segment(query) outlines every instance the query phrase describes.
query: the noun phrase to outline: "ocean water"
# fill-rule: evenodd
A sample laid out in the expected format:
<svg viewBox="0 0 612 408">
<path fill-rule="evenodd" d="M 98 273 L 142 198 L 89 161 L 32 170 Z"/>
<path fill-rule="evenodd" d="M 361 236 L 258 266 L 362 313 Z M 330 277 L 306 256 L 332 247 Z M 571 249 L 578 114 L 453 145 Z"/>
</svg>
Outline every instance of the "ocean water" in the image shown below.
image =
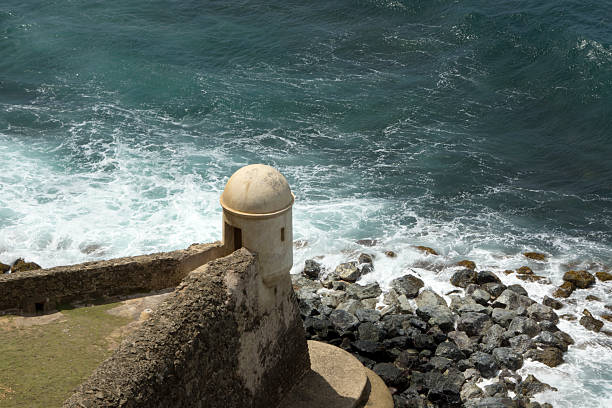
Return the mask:
<svg viewBox="0 0 612 408">
<path fill-rule="evenodd" d="M 444 291 L 455 261 L 473 259 L 480 268 L 497 272 L 526 265 L 558 285 L 565 270 L 581 268 L 594 272 L 612 269 L 612 5 L 610 1 L 312 1 L 151 1 L 3 0 L 0 4 L 0 261 L 11 262 L 19 256 L 49 266 L 174 249 L 221 238 L 219 196 L 229 176 L 243 165 L 260 162 L 276 166 L 287 177 L 296 196 L 294 223 L 296 245 L 294 273 L 299 271 L 305 259 L 316 257 L 329 269 L 365 250 L 376 255 L 374 272 L 363 279 L 384 284 L 412 269 L 432 287 Z M 537 397 L 558 407 L 608 407 L 612 405 L 612 337 L 585 331 L 578 323 L 563 321 L 559 326 L 577 339 L 564 364 L 554 369 L 530 362 L 524 369 L 561 390 Z M 603 301 L 585 301 L 586 291 L 572 295 L 576 302 L 562 311 L 579 315 L 585 306 L 598 316 L 611 302 L 612 283 L 598 283 L 591 292 Z M 554 285 L 523 284 L 536 300 L 551 294 Z M 547 253 L 548 262 L 529 261 L 520 254 L 526 250 Z M 441 255 L 427 256 L 414 249 L 415 244 L 434 247 Z M 369 249 L 354 242 L 368 237 L 378 243 Z M 397 258 L 384 257 L 385 249 L 397 252 Z M 516 283 L 515 277 L 499 275 L 507 282 Z"/>
</svg>

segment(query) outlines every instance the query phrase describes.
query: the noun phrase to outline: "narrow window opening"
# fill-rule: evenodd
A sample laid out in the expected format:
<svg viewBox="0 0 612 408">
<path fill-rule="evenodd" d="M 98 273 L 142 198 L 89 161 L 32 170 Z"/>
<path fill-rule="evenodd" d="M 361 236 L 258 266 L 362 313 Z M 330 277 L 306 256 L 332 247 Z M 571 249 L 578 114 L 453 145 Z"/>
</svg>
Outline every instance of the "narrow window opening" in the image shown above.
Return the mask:
<svg viewBox="0 0 612 408">
<path fill-rule="evenodd" d="M 44 312 L 44 303 L 35 303 L 35 310 L 36 314 L 43 314 Z"/>
<path fill-rule="evenodd" d="M 285 228 L 281 228 L 281 241 L 283 241 L 284 243 L 285 239 Z"/>
<path fill-rule="evenodd" d="M 238 249 L 242 248 L 242 232 L 240 228 L 234 228 L 236 227 L 233 228 L 234 232 L 234 250 L 238 250 Z"/>
</svg>

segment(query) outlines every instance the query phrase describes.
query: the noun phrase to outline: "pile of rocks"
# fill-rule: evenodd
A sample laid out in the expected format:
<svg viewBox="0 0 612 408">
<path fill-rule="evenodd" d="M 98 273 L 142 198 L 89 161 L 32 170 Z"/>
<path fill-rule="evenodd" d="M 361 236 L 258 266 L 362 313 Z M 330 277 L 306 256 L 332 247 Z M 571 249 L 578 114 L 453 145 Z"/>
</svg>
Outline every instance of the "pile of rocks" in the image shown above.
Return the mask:
<svg viewBox="0 0 612 408">
<path fill-rule="evenodd" d="M 22 258 L 18 258 L 12 265 L 8 265 L 0 262 L 0 274 L 7 273 L 13 273 L 32 270 L 43 269 L 39 265 L 33 262 L 27 262 Z"/>
<path fill-rule="evenodd" d="M 384 295 L 377 283 L 362 285 L 355 282 L 359 277 L 373 269 L 372 256 L 363 253 L 357 261 L 339 265 L 334 272 L 325 275 L 315 260 L 307 260 L 303 274 L 292 277 L 307 335 L 311 339 L 322 341 L 341 347 L 355 355 L 362 363 L 376 372 L 392 391 L 396 407 L 551 407 L 529 400 L 536 393 L 553 389 L 530 375 L 525 378 L 516 373 L 526 359 L 533 359 L 552 367 L 563 363 L 563 354 L 573 342 L 570 336 L 556 327 L 559 318 L 551 306 L 534 302 L 521 285 L 505 286 L 493 272 L 460 269 L 451 277 L 451 283 L 460 288 L 449 293 L 450 304 L 438 294 L 424 287 L 424 283 L 418 276 L 407 274 L 393 281 Z M 484 388 L 478 385 L 481 379 L 490 379 Z"/>
</svg>

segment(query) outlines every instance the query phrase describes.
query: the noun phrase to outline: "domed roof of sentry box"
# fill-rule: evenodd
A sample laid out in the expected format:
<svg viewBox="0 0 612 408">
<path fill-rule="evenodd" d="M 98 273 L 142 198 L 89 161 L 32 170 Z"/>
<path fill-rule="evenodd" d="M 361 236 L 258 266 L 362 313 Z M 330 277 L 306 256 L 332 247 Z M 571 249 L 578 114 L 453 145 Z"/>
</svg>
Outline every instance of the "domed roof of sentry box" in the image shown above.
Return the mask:
<svg viewBox="0 0 612 408">
<path fill-rule="evenodd" d="M 235 213 L 262 215 L 281 212 L 290 207 L 295 200 L 287 181 L 283 175 L 273 167 L 262 164 L 253 164 L 241 168 L 230 177 L 221 196 L 220 201 L 223 208 Z"/>
</svg>

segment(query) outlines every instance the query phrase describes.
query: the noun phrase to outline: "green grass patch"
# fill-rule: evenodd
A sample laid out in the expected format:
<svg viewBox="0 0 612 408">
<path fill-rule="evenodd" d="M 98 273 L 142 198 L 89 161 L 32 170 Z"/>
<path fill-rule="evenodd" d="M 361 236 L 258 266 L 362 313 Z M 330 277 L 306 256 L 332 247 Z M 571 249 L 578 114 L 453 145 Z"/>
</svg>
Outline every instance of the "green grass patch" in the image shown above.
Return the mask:
<svg viewBox="0 0 612 408">
<path fill-rule="evenodd" d="M 63 316 L 60 320 L 43 325 L 7 330 L 0 326 L 0 407 L 12 408 L 16 407 L 41 408 L 59 407 L 71 394 L 75 387 L 85 380 L 101 362 L 111 354 L 106 337 L 115 329 L 129 323 L 130 319 L 109 314 L 105 312 L 120 303 L 110 304 L 78 308 L 68 308 L 61 310 Z"/>
</svg>

